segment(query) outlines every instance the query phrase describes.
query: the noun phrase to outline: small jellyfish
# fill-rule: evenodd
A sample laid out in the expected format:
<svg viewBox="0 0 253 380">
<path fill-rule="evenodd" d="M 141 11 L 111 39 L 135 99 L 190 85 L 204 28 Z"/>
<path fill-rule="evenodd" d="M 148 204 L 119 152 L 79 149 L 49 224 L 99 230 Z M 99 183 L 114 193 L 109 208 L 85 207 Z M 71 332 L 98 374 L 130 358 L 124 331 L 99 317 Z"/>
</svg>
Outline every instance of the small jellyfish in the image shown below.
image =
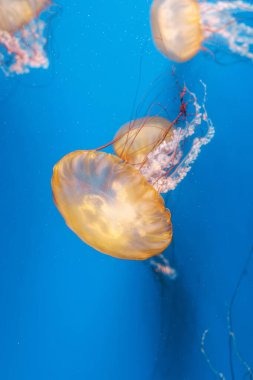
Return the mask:
<svg viewBox="0 0 253 380">
<path fill-rule="evenodd" d="M 214 135 L 214 127 L 211 121 L 208 117 L 205 105 L 206 99 L 206 85 L 202 82 L 204 89 L 204 100 L 202 105 L 199 104 L 196 95 L 190 91 L 185 87 L 180 95 L 181 103 L 180 111 L 176 119 L 172 123 L 161 117 L 149 117 L 130 122 L 121 127 L 116 136 L 114 143 L 114 147 L 115 153 L 128 162 L 135 166 L 154 188 L 160 193 L 166 193 L 169 191 L 174 190 L 191 169 L 193 163 L 199 155 L 202 147 L 210 142 Z M 186 104 L 183 98 L 187 95 L 190 97 L 187 101 L 188 106 L 192 103 L 192 117 L 188 117 L 185 113 Z"/>
<path fill-rule="evenodd" d="M 157 48 L 165 55 L 172 60 L 177 62 L 181 62 L 189 60 L 200 50 L 202 41 L 203 40 L 200 19 L 200 9 L 197 0 L 154 0 L 151 10 L 151 21 L 153 37 Z"/>
<path fill-rule="evenodd" d="M 89 151 L 76 151 L 62 158 L 54 168 L 52 183 L 53 194 L 56 205 L 69 227 L 86 243 L 101 252 L 121 259 L 142 260 L 159 254 L 170 244 L 172 237 L 171 214 L 165 207 L 163 199 L 158 193 L 137 170 L 117 157 L 103 152 Z"/>
<path fill-rule="evenodd" d="M 241 0 L 229 1 L 220 1 L 214 2 L 208 1 L 186 0 L 154 0 L 151 9 L 151 24 L 154 42 L 159 50 L 170 59 L 176 62 L 184 62 L 191 59 L 201 50 L 205 50 L 204 44 L 207 44 L 215 39 L 228 47 L 230 51 L 253 60 L 253 28 L 240 20 L 235 16 L 240 13 L 248 13 L 253 12 L 253 5 Z"/>
<path fill-rule="evenodd" d="M 48 59 L 44 48 L 47 41 L 44 35 L 46 24 L 43 20 L 39 19 L 40 13 L 51 4 L 49 0 L 0 0 L 0 46 L 2 46 L 2 51 L 0 55 L 0 65 L 5 74 L 7 75 L 15 73 L 17 74 L 21 74 L 29 72 L 30 68 L 48 68 Z"/>
</svg>

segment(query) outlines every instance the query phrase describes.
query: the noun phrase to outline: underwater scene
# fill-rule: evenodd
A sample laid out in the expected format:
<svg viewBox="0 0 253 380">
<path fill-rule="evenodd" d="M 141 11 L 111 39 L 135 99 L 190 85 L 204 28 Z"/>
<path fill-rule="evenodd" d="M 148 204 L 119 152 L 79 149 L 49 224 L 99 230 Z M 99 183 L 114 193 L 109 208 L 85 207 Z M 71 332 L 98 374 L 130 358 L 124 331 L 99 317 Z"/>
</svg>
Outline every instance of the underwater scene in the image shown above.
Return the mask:
<svg viewBox="0 0 253 380">
<path fill-rule="evenodd" d="M 120 0 L 89 2 L 85 0 L 0 0 L 0 85 L 1 131 L 0 232 L 0 380 L 194 380 L 198 379 L 253 380 L 253 102 L 253 0 Z"/>
</svg>

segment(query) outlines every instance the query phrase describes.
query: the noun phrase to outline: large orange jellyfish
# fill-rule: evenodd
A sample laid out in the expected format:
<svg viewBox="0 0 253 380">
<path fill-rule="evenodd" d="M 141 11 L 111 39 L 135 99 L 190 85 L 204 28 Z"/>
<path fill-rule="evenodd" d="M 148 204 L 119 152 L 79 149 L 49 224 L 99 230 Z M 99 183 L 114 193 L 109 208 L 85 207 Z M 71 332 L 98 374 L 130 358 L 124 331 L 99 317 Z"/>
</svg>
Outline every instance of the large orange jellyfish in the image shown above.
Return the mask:
<svg viewBox="0 0 253 380">
<path fill-rule="evenodd" d="M 0 64 L 2 69 L 7 75 L 14 73 L 20 74 L 28 72 L 30 68 L 48 68 L 48 59 L 44 48 L 46 41 L 44 34 L 45 26 L 45 22 L 39 19 L 40 13 L 50 5 L 50 0 L 0 0 L 0 43 L 4 48 L 5 52 L 0 55 Z"/>
<path fill-rule="evenodd" d="M 63 216 L 68 226 L 84 241 L 97 250 L 115 257 L 124 259 L 143 260 L 160 253 L 170 244 L 172 237 L 172 230 L 169 211 L 165 209 L 163 198 L 158 193 L 137 170 L 117 157 L 109 154 L 93 151 L 77 151 L 66 156 L 55 166 L 52 181 L 52 185 L 55 202 L 60 212 Z"/>
<path fill-rule="evenodd" d="M 239 19 L 235 16 L 239 13 L 253 12 L 253 5 L 241 0 L 229 1 L 216 1 L 218 2 L 191 0 L 154 0 L 151 9 L 151 23 L 154 42 L 159 50 L 170 59 L 176 62 L 183 62 L 189 60 L 204 48 L 204 44 L 212 40 L 217 39 L 228 47 L 232 52 L 249 58 L 253 61 L 253 29 L 251 26 L 239 21 Z"/>
</svg>

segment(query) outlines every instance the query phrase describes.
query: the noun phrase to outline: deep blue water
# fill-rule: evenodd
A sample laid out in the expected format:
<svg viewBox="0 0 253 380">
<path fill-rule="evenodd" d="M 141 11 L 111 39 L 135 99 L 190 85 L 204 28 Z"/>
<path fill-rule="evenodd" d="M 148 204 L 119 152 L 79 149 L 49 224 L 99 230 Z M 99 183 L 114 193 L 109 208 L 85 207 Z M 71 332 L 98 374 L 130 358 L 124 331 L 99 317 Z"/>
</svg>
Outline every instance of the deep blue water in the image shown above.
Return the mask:
<svg viewBox="0 0 253 380">
<path fill-rule="evenodd" d="M 89 1 L 61 1 L 62 8 L 51 22 L 49 50 L 51 65 L 48 71 L 36 70 L 22 77 L 0 78 L 1 135 L 0 160 L 1 164 L 0 201 L 1 216 L 0 273 L 0 380 L 190 380 L 215 378 L 201 353 L 201 338 L 204 331 L 209 328 L 206 344 L 206 350 L 215 367 L 230 379 L 228 350 L 227 309 L 240 274 L 253 242 L 253 200 L 252 196 L 253 174 L 252 158 L 253 144 L 252 102 L 253 62 L 232 59 L 228 64 L 216 63 L 210 55 L 202 53 L 186 64 L 176 65 L 178 78 L 200 94 L 198 79 L 202 79 L 207 85 L 208 95 L 207 108 L 216 130 L 215 138 L 202 151 L 191 172 L 175 191 L 166 197 L 166 206 L 171 209 L 175 240 L 166 253 L 173 261 L 178 273 L 177 280 L 171 281 L 157 277 L 148 265 L 141 262 L 121 261 L 99 253 L 84 244 L 68 229 L 53 203 L 50 182 L 53 166 L 63 155 L 74 150 L 94 148 L 110 140 L 120 126 L 126 122 L 142 103 L 144 93 L 151 99 L 160 91 L 167 91 L 169 103 L 175 94 L 175 80 L 171 74 L 171 64 L 156 51 L 152 44 L 148 19 L 149 11 L 146 0 Z M 237 341 L 242 357 L 253 365 L 253 262 L 240 287 L 233 310 L 233 320 Z M 234 363 L 236 380 L 242 379 L 245 371 L 235 354 Z"/>
</svg>

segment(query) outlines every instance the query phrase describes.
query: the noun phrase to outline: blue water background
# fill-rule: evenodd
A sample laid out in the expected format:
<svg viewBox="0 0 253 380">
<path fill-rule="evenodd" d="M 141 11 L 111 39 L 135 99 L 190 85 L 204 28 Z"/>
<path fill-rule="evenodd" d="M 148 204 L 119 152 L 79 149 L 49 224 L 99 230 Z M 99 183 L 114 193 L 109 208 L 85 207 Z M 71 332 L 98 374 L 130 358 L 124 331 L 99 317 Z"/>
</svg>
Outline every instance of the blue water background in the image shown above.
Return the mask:
<svg viewBox="0 0 253 380">
<path fill-rule="evenodd" d="M 207 109 L 216 129 L 215 138 L 202 152 L 189 175 L 166 199 L 167 207 L 171 209 L 174 229 L 174 242 L 165 254 L 172 258 L 179 277 L 172 282 L 157 277 L 148 265 L 141 262 L 121 261 L 99 253 L 87 246 L 69 230 L 53 204 L 50 183 L 53 165 L 66 153 L 79 149 L 91 149 L 109 141 L 120 126 L 131 118 L 138 105 L 149 105 L 142 100 L 145 93 L 151 101 L 159 91 L 166 91 L 174 113 L 175 79 L 171 74 L 171 64 L 156 51 L 150 39 L 149 8 L 145 0 L 89 1 L 61 1 L 62 8 L 51 22 L 49 50 L 51 65 L 48 71 L 33 71 L 28 75 L 7 79 L 1 74 L 0 99 L 1 115 L 0 154 L 1 170 L 0 193 L 1 224 L 0 265 L 0 380 L 190 380 L 214 378 L 201 352 L 201 337 L 206 328 L 210 330 L 205 345 L 214 366 L 230 379 L 229 370 L 227 322 L 227 308 L 237 281 L 253 241 L 252 158 L 253 144 L 252 101 L 253 63 L 233 59 L 227 64 L 215 63 L 211 56 L 203 53 L 189 63 L 176 65 L 178 78 L 201 96 L 202 89 L 197 80 L 201 79 L 207 84 L 208 94 Z M 253 265 L 251 265 L 239 291 L 233 311 L 234 327 L 242 357 L 253 365 Z M 239 361 L 235 358 L 236 380 L 242 379 L 244 372 Z"/>
</svg>

